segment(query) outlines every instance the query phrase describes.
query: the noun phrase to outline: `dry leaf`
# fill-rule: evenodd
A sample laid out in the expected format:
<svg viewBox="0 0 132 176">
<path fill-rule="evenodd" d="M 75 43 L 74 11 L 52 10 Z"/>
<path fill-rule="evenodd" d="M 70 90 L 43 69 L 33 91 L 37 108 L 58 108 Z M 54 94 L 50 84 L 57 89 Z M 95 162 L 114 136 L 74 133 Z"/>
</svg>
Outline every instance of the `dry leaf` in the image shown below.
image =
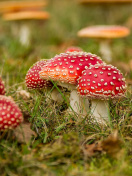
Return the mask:
<svg viewBox="0 0 132 176">
<path fill-rule="evenodd" d="M 14 133 L 18 141 L 18 142 L 22 143 L 26 143 L 30 142 L 30 141 L 33 135 L 34 136 L 36 137 L 37 136 L 35 132 L 31 130 L 30 125 L 30 123 L 22 123 L 24 124 L 20 124 L 22 125 L 18 127 L 14 130 Z"/>
<path fill-rule="evenodd" d="M 120 154 L 122 150 L 121 149 L 121 145 L 122 143 L 118 136 L 118 132 L 116 131 L 112 134 L 106 139 L 102 141 L 101 141 L 91 144 L 88 145 L 88 144 L 83 145 L 82 150 L 84 154 L 84 155 L 86 158 L 89 157 L 95 156 L 96 154 L 101 153 L 106 153 L 113 157 L 118 157 Z"/>
<path fill-rule="evenodd" d="M 102 152 L 103 151 L 101 146 L 100 143 L 94 143 L 92 144 L 86 144 L 82 149 L 85 157 L 91 157 L 95 155 L 99 152 Z"/>
<path fill-rule="evenodd" d="M 30 93 L 25 90 L 23 90 L 21 86 L 19 88 L 18 86 L 17 94 L 18 98 L 20 96 L 25 100 L 31 99 L 29 98 L 31 97 Z"/>
<path fill-rule="evenodd" d="M 122 143 L 118 136 L 118 132 L 116 130 L 115 132 L 108 137 L 108 138 L 101 142 L 102 149 L 108 154 L 114 157 L 115 156 L 118 154 L 121 149 L 121 145 Z"/>
</svg>

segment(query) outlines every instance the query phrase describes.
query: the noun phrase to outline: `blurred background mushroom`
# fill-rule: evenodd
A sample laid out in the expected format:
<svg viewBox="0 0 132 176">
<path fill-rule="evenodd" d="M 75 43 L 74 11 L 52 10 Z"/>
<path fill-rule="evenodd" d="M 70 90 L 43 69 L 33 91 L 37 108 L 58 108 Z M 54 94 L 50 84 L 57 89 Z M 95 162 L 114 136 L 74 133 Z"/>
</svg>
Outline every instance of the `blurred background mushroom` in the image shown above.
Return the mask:
<svg viewBox="0 0 132 176">
<path fill-rule="evenodd" d="M 108 61 L 108 63 L 112 61 L 112 52 L 110 44 L 112 39 L 118 38 L 125 37 L 129 35 L 130 31 L 127 27 L 115 25 L 96 25 L 94 26 L 90 26 L 82 29 L 76 34 L 80 37 L 93 38 L 95 38 L 99 40 L 99 49 L 102 56 L 102 60 L 103 58 L 107 63 Z"/>
<path fill-rule="evenodd" d="M 47 5 L 47 2 L 44 0 L 36 0 L 38 1 L 30 0 L 31 1 L 27 0 L 27 1 L 25 0 L 23 1 L 1 1 L 0 4 L 0 13 L 4 13 L 13 12 L 21 11 L 30 10 L 28 9 L 33 10 L 43 10 L 41 9 Z"/>
<path fill-rule="evenodd" d="M 22 1 L 15 2 L 17 1 L 11 1 L 9 4 L 3 3 L 0 9 L 2 13 L 2 18 L 5 22 L 6 21 L 13 23 L 9 26 L 11 26 L 11 31 L 14 36 L 17 36 L 18 39 L 22 45 L 27 46 L 29 45 L 31 38 L 31 29 L 29 20 L 30 21 L 40 21 L 41 19 L 41 22 L 46 20 L 49 19 L 50 16 L 48 12 L 42 10 L 42 8 L 46 6 L 46 3 L 43 1 L 28 1 L 20 2 Z"/>
</svg>

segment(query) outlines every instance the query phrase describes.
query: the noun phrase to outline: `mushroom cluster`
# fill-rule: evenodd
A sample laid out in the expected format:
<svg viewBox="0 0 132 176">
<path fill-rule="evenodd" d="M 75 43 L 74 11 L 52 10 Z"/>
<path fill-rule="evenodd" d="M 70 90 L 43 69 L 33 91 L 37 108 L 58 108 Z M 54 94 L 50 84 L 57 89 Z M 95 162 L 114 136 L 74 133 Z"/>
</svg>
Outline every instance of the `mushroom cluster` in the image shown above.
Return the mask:
<svg viewBox="0 0 132 176">
<path fill-rule="evenodd" d="M 92 65 L 98 64 L 102 64 L 103 62 L 99 57 L 93 54 L 85 52 L 79 52 L 76 51 L 72 52 L 68 52 L 57 55 L 48 62 L 42 69 L 39 73 L 41 78 L 43 79 L 50 80 L 50 79 L 57 82 L 57 85 L 64 87 L 71 91 L 70 96 L 70 111 L 71 109 L 73 110 L 77 113 L 78 113 L 82 112 L 82 108 L 81 101 L 83 101 L 78 95 L 76 87 L 77 85 L 77 80 L 81 75 L 83 70 L 85 70 L 91 66 Z M 88 101 L 85 101 L 85 104 L 88 104 Z"/>
<path fill-rule="evenodd" d="M 94 120 L 101 124 L 105 124 L 105 122 L 108 122 L 109 116 L 108 114 L 109 110 L 108 99 L 115 99 L 124 97 L 124 94 L 126 90 L 126 86 L 125 79 L 120 71 L 115 67 L 111 65 L 106 65 L 99 56 L 89 53 L 81 51 L 76 51 L 76 48 L 71 51 L 70 50 L 55 56 L 47 61 L 42 60 L 33 65 L 29 70 L 26 76 L 26 84 L 28 88 L 38 89 L 42 88 L 46 86 L 52 85 L 51 83 L 55 82 L 56 85 L 68 89 L 70 92 L 70 105 L 69 110 L 70 112 L 74 111 L 74 112 L 83 116 L 89 112 L 89 100 L 92 99 L 91 104 L 91 116 Z"/>
</svg>

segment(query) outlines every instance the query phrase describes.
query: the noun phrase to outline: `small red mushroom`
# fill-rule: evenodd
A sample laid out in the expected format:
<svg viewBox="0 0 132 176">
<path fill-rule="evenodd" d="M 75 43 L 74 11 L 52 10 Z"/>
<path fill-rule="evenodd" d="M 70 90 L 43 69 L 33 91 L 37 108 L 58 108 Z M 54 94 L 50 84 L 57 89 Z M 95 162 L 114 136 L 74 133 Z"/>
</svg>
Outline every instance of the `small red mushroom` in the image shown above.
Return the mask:
<svg viewBox="0 0 132 176">
<path fill-rule="evenodd" d="M 123 97 L 126 90 L 126 87 L 125 78 L 123 78 L 122 73 L 115 67 L 111 65 L 105 65 L 101 64 L 103 65 L 96 65 L 92 66 L 83 72 L 82 76 L 78 79 L 78 84 L 77 88 L 78 92 L 81 96 L 91 98 L 93 99 L 92 102 L 91 108 L 92 116 L 94 116 L 97 121 L 101 123 L 104 121 L 102 120 L 108 121 L 108 104 L 107 100 L 110 98 L 114 98 L 113 99 L 117 98 L 121 98 Z"/>
<path fill-rule="evenodd" d="M 17 127 L 23 120 L 23 117 L 21 111 L 14 101 L 9 97 L 3 96 L 5 95 L 0 95 L 0 130 L 13 129 Z"/>
<path fill-rule="evenodd" d="M 79 104 L 80 99 L 77 93 L 76 87 L 77 83 L 77 79 L 81 76 L 83 70 L 84 70 L 90 67 L 90 65 L 101 64 L 104 62 L 97 56 L 93 54 L 85 52 L 68 52 L 66 53 L 62 53 L 59 55 L 57 55 L 48 62 L 42 69 L 43 70 L 39 72 L 41 78 L 44 79 L 51 79 L 58 82 L 57 84 L 61 86 L 71 90 L 70 99 L 70 104 L 73 110 L 78 113 L 82 108 Z"/>
<path fill-rule="evenodd" d="M 45 88 L 53 85 L 52 84 L 51 82 L 40 78 L 39 73 L 40 70 L 41 72 L 42 67 L 46 65 L 47 61 L 48 60 L 41 60 L 37 62 L 31 67 L 30 68 L 27 73 L 25 79 L 26 85 L 28 89 L 40 89 Z"/>
<path fill-rule="evenodd" d="M 4 95 L 5 93 L 5 88 L 4 83 L 0 77 L 0 95 Z"/>
<path fill-rule="evenodd" d="M 75 52 L 73 51 L 79 52 L 83 51 L 80 47 L 72 46 L 70 47 L 69 47 L 64 51 L 67 52 Z"/>
<path fill-rule="evenodd" d="M 39 75 L 39 73 L 42 69 L 42 67 L 46 65 L 49 60 L 48 60 L 42 59 L 44 60 L 41 60 L 35 63 L 28 71 L 25 78 L 25 81 L 27 88 L 31 90 L 34 89 L 40 90 L 41 89 L 47 89 L 53 87 L 53 86 L 52 82 L 45 79 L 41 79 Z M 59 101 L 59 102 L 63 101 L 63 100 L 60 94 L 56 88 L 55 87 L 53 91 L 52 89 L 52 93 L 51 91 L 50 94 L 51 98 L 55 101 Z"/>
</svg>

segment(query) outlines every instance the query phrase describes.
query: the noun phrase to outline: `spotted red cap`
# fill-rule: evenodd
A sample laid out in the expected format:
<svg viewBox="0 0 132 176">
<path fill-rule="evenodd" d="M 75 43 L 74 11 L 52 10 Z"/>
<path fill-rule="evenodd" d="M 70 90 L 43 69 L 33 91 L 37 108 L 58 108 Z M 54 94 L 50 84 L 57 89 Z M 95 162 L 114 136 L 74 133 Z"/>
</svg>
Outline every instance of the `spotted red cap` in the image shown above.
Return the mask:
<svg viewBox="0 0 132 176">
<path fill-rule="evenodd" d="M 73 51 L 79 52 L 83 51 L 80 47 L 72 46 L 70 47 L 68 47 L 65 52 L 75 52 Z"/>
<path fill-rule="evenodd" d="M 9 97 L 3 96 L 5 95 L 0 95 L 0 130 L 12 129 L 16 127 L 23 121 L 23 117 L 21 111 L 14 101 Z"/>
<path fill-rule="evenodd" d="M 126 87 L 125 78 L 123 78 L 122 73 L 115 67 L 111 65 L 105 65 L 101 64 L 103 65 L 96 65 L 92 66 L 88 69 L 84 71 L 82 75 L 78 80 L 78 84 L 77 89 L 80 95 L 89 97 L 93 98 L 108 99 L 110 98 L 108 97 L 115 98 L 122 97 L 124 94 L 126 90 Z"/>
<path fill-rule="evenodd" d="M 0 77 L 0 95 L 4 95 L 5 93 L 5 88 L 4 83 Z"/>
<path fill-rule="evenodd" d="M 50 62 L 45 65 L 39 73 L 41 78 L 44 79 L 51 79 L 55 81 L 59 81 L 72 84 L 76 84 L 77 82 L 77 80 L 82 73 L 83 70 L 87 69 L 91 65 L 100 64 L 104 62 L 99 57 L 94 54 L 83 52 L 69 52 L 67 53 L 62 53 L 59 55 L 57 55 L 53 58 L 52 58 Z"/>
<path fill-rule="evenodd" d="M 40 89 L 48 87 L 52 85 L 52 84 L 51 82 L 40 78 L 39 73 L 40 70 L 41 72 L 42 67 L 45 66 L 48 61 L 46 60 L 41 60 L 37 62 L 28 70 L 28 71 L 26 75 L 25 80 L 27 88 L 32 89 Z"/>
</svg>

